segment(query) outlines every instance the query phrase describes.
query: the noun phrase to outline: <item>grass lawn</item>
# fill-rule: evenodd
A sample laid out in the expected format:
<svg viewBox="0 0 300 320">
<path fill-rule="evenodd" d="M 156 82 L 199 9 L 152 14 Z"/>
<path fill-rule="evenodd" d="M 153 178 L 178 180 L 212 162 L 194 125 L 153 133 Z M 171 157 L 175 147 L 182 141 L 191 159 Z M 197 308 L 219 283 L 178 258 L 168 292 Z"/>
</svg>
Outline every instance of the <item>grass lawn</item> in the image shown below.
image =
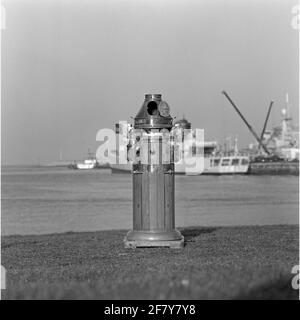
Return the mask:
<svg viewBox="0 0 300 320">
<path fill-rule="evenodd" d="M 2 264 L 7 270 L 7 289 L 2 291 L 2 298 L 7 299 L 298 299 L 298 292 L 291 287 L 291 270 L 294 265 L 299 264 L 299 230 L 297 225 L 278 225 L 274 226 L 217 227 L 211 228 L 197 227 L 180 229 L 186 240 L 186 246 L 181 250 L 158 248 L 123 249 L 123 240 L 126 230 L 79 233 L 72 233 L 30 236 L 8 236 L 2 238 Z"/>
</svg>

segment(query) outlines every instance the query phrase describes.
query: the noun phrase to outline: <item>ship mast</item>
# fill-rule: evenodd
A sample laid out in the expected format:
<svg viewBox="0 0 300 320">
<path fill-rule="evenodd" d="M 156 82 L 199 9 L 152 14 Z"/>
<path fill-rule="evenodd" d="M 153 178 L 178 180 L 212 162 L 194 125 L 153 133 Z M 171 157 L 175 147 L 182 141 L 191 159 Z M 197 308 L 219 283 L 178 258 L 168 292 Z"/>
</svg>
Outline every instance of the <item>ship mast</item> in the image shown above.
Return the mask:
<svg viewBox="0 0 300 320">
<path fill-rule="evenodd" d="M 288 135 L 288 130 L 289 132 L 290 125 L 289 121 L 293 120 L 292 119 L 290 116 L 290 112 L 289 97 L 287 92 L 286 94 L 286 107 L 282 109 L 282 113 L 283 117 L 282 122 L 282 141 L 284 142 L 286 139 Z"/>
<path fill-rule="evenodd" d="M 238 140 L 237 136 L 235 136 L 234 141 L 234 154 L 235 156 L 238 155 Z"/>
<path fill-rule="evenodd" d="M 263 148 L 265 152 L 269 155 L 270 155 L 270 153 L 266 146 L 263 144 L 257 134 L 239 110 L 227 93 L 226 91 L 222 91 L 222 93 L 228 100 L 237 112 L 244 122 L 250 131 L 258 142 Z"/>
</svg>

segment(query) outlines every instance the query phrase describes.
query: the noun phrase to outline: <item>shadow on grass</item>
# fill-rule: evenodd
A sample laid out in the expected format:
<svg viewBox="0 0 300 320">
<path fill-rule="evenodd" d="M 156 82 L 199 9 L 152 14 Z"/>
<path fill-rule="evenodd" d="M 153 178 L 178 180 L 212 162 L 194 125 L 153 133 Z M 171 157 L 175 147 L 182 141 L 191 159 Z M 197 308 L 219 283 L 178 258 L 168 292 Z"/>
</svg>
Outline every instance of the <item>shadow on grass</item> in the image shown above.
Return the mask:
<svg viewBox="0 0 300 320">
<path fill-rule="evenodd" d="M 291 281 L 292 283 L 292 277 L 288 276 L 284 277 L 282 276 L 281 278 L 268 282 L 264 283 L 259 286 L 254 288 L 247 293 L 243 292 L 237 296 L 232 299 L 236 300 L 299 300 L 299 291 L 292 288 Z"/>
<path fill-rule="evenodd" d="M 185 242 L 191 242 L 195 241 L 192 239 L 195 238 L 204 234 L 211 233 L 217 230 L 219 228 L 209 227 L 192 227 L 190 228 L 180 229 L 181 234 L 184 236 L 185 240 Z"/>
</svg>

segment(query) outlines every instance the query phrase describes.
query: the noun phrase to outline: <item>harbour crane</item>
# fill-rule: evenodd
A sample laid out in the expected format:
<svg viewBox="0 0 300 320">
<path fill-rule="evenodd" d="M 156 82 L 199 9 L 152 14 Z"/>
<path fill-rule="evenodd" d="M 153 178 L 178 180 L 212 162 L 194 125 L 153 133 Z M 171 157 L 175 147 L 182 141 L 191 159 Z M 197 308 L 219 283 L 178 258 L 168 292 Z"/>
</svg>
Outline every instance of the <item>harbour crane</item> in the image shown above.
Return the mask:
<svg viewBox="0 0 300 320">
<path fill-rule="evenodd" d="M 229 96 L 225 90 L 223 90 L 222 93 L 228 100 L 237 112 L 242 119 L 246 125 L 257 141 L 260 147 L 261 146 L 267 154 L 268 155 L 270 155 L 271 154 L 267 148 L 265 144 L 262 143 L 262 139 L 260 138 L 242 114 L 238 108 Z"/>
<path fill-rule="evenodd" d="M 270 103 L 269 107 L 265 121 L 262 132 L 261 133 L 260 142 L 258 148 L 259 152 L 260 151 L 260 147 L 261 149 L 263 139 L 267 125 L 269 119 L 270 113 L 274 102 L 273 99 Z"/>
</svg>

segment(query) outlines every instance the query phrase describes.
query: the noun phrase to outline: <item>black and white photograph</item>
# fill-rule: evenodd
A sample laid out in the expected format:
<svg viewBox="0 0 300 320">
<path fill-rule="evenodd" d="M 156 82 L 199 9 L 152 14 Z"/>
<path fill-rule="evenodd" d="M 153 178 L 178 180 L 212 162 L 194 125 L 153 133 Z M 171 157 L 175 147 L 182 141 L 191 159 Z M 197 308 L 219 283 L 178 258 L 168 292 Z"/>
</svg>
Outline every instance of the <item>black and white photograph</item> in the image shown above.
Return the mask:
<svg viewBox="0 0 300 320">
<path fill-rule="evenodd" d="M 103 300 L 99 315 L 135 318 L 168 316 L 189 318 L 201 316 L 200 300 L 299 300 L 299 51 L 300 5 L 298 0 L 1 0 L 1 274 L 1 300 Z"/>
</svg>

